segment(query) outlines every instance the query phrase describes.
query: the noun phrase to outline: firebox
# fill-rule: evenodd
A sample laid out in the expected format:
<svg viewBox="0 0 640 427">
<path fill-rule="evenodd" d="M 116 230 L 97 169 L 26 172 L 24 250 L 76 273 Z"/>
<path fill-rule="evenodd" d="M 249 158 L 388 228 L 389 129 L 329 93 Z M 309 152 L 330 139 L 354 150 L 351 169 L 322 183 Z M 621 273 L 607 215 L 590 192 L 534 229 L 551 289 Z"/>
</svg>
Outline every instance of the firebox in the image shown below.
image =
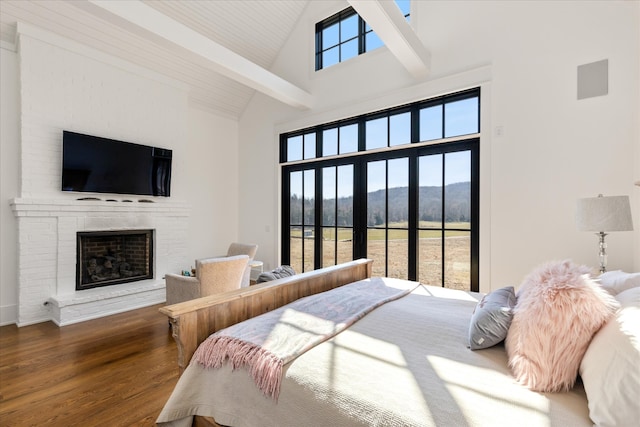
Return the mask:
<svg viewBox="0 0 640 427">
<path fill-rule="evenodd" d="M 77 232 L 76 290 L 81 290 L 130 282 L 153 278 L 153 230 L 120 230 L 114 231 Z"/>
</svg>

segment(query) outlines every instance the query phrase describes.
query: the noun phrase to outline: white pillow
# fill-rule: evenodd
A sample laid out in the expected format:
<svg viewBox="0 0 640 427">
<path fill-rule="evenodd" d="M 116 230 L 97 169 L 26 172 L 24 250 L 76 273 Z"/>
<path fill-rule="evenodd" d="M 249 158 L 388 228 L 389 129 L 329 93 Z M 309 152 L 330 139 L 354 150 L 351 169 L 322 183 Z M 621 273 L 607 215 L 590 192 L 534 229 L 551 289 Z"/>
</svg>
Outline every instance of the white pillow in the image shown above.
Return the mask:
<svg viewBox="0 0 640 427">
<path fill-rule="evenodd" d="M 602 427 L 636 425 L 640 419 L 640 361 L 640 287 L 635 287 L 622 292 L 616 296 L 621 305 L 621 309 L 617 313 L 593 338 L 581 362 L 580 373 L 588 399 L 589 415 L 594 424 Z"/>
<path fill-rule="evenodd" d="M 640 272 L 636 273 L 627 273 L 620 270 L 613 271 L 609 271 L 602 274 L 597 278 L 601 286 L 614 296 L 628 289 L 636 287 L 640 287 Z"/>
</svg>

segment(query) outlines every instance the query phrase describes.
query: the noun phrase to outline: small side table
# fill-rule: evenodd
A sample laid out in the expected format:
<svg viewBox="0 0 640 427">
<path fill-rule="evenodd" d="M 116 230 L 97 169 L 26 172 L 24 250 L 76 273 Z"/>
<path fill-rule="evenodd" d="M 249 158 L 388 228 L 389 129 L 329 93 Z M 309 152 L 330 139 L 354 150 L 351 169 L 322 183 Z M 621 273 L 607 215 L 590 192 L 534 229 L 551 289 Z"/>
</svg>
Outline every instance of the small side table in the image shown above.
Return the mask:
<svg viewBox="0 0 640 427">
<path fill-rule="evenodd" d="M 263 271 L 263 262 L 258 260 L 253 260 L 248 263 L 251 269 L 250 279 L 253 281 L 256 281 L 258 277 Z"/>
</svg>

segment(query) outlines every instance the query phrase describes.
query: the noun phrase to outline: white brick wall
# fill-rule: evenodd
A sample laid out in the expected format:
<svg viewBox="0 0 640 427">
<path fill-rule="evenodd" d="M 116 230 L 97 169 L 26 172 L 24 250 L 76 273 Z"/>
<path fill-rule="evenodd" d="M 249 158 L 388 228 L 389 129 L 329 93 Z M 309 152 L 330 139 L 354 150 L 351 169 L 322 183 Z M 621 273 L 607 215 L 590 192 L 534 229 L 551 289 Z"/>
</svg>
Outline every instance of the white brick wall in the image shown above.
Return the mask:
<svg viewBox="0 0 640 427">
<path fill-rule="evenodd" d="M 167 148 L 172 148 L 187 139 L 186 114 L 188 103 L 188 93 L 184 88 L 161 82 L 150 72 L 140 76 L 140 70 L 127 67 L 114 61 L 105 62 L 105 58 L 87 52 L 77 53 L 65 47 L 54 46 L 33 36 L 21 33 L 19 48 L 21 112 L 21 160 L 22 176 L 21 197 L 61 197 L 61 190 L 62 130 L 68 130 L 115 139 Z"/>
<path fill-rule="evenodd" d="M 187 258 L 187 234 L 190 206 L 180 202 L 134 203 L 29 198 L 12 200 L 12 209 L 18 218 L 19 290 L 18 326 L 50 320 L 63 325 L 158 303 L 164 301 L 164 275 L 169 272 L 176 273 L 188 267 L 191 263 Z M 154 279 L 80 291 L 75 291 L 77 232 L 128 229 L 154 229 Z"/>
<path fill-rule="evenodd" d="M 21 149 L 20 172 L 20 194 L 11 204 L 18 221 L 18 326 L 52 319 L 62 325 L 164 301 L 164 273 L 178 272 L 192 264 L 187 258 L 189 205 L 172 199 L 156 198 L 156 203 L 89 202 L 75 200 L 81 195 L 61 191 L 62 130 L 68 130 L 137 143 L 175 149 L 187 139 L 188 92 L 186 88 L 168 79 L 34 28 L 19 24 L 20 116 Z M 154 229 L 155 279 L 75 292 L 76 233 L 80 231 L 119 230 L 126 229 Z M 103 198 L 138 199 L 134 197 L 97 195 Z"/>
</svg>

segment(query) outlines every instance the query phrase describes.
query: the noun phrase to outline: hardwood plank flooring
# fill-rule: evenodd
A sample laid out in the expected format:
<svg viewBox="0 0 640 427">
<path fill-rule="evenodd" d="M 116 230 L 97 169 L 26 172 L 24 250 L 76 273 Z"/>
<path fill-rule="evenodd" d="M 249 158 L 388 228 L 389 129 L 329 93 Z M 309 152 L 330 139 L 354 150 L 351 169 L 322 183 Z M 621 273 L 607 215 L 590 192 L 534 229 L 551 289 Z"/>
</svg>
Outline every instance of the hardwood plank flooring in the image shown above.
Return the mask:
<svg viewBox="0 0 640 427">
<path fill-rule="evenodd" d="M 0 327 L 0 425 L 4 427 L 45 426 L 152 426 L 178 380 L 177 350 L 165 316 L 158 312 L 160 304 L 99 319 L 61 327 L 49 322 L 18 328 L 14 325 Z"/>
</svg>

